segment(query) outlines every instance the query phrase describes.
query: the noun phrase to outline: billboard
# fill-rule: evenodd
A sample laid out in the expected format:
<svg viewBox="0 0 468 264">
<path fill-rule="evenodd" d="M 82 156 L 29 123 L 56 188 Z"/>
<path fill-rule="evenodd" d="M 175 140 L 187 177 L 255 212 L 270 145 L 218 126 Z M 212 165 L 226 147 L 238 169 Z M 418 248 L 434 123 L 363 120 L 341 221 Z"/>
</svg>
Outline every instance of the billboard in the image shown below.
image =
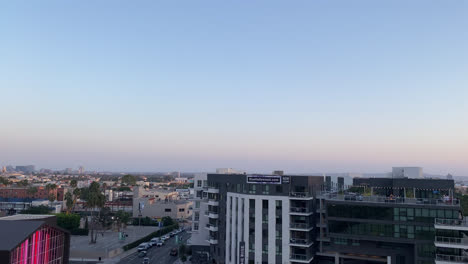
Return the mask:
<svg viewBox="0 0 468 264">
<path fill-rule="evenodd" d="M 260 184 L 282 184 L 282 176 L 276 175 L 267 176 L 263 175 L 247 175 L 247 183 Z"/>
</svg>

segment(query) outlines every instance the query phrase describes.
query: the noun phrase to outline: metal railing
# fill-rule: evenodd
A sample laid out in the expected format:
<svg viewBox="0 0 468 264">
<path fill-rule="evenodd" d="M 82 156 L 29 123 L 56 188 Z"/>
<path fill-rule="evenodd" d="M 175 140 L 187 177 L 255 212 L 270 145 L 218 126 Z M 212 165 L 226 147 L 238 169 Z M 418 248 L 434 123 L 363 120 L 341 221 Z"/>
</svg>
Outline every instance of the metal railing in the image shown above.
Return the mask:
<svg viewBox="0 0 468 264">
<path fill-rule="evenodd" d="M 450 219 L 436 218 L 435 220 L 435 224 L 438 225 L 455 226 L 468 227 L 468 220 L 467 218 L 463 219 Z"/>
<path fill-rule="evenodd" d="M 313 197 L 313 194 L 310 192 L 290 192 L 290 197 L 305 198 Z"/>
<path fill-rule="evenodd" d="M 290 207 L 290 212 L 295 213 L 311 213 L 312 211 L 312 210 L 306 207 Z"/>
<path fill-rule="evenodd" d="M 418 198 L 391 197 L 383 196 L 375 196 L 377 195 L 369 196 L 365 196 L 357 194 L 348 194 L 326 193 L 322 193 L 319 197 L 330 200 L 345 201 L 367 202 L 374 203 L 384 203 L 407 204 L 432 205 L 445 206 L 452 206 L 459 205 L 459 200 L 457 199 L 446 200 L 440 199 Z"/>
<path fill-rule="evenodd" d="M 308 260 L 313 257 L 305 254 L 290 254 L 290 259 L 293 260 Z"/>
<path fill-rule="evenodd" d="M 451 244 L 459 245 L 463 244 L 464 245 L 468 245 L 468 238 L 464 238 L 448 237 L 436 236 L 435 238 L 435 242 Z"/>
<path fill-rule="evenodd" d="M 306 229 L 313 228 L 313 225 L 312 224 L 304 223 L 290 223 L 290 228 Z"/>
<path fill-rule="evenodd" d="M 292 244 L 307 245 L 313 242 L 311 241 L 313 240 L 308 239 L 296 238 L 290 238 L 290 243 Z"/>
<path fill-rule="evenodd" d="M 462 256 L 448 255 L 436 254 L 436 261 L 442 261 L 458 263 L 468 263 L 468 256 Z"/>
</svg>

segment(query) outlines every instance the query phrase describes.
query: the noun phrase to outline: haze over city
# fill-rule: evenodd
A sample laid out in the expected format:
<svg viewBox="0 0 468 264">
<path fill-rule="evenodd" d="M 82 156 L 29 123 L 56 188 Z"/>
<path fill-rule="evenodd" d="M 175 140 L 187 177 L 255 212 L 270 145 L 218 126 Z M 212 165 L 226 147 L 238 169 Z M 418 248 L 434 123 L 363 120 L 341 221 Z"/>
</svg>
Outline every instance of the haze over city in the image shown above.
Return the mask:
<svg viewBox="0 0 468 264">
<path fill-rule="evenodd" d="M 282 1 L 228 3 L 224 1 L 186 2 L 168 2 L 142 1 L 138 3 L 120 1 L 32 2 L 5 1 L 0 9 L 0 73 L 0 120 L 0 165 L 34 164 L 39 168 L 59 168 L 84 166 L 90 170 L 131 171 L 209 171 L 219 167 L 233 167 L 255 172 L 270 172 L 274 169 L 297 172 L 386 172 L 393 166 L 422 166 L 427 173 L 468 175 L 468 79 L 468 30 L 467 3 L 463 1 L 342 1 L 339 6 L 330 1 L 299 1 L 294 3 Z"/>
</svg>

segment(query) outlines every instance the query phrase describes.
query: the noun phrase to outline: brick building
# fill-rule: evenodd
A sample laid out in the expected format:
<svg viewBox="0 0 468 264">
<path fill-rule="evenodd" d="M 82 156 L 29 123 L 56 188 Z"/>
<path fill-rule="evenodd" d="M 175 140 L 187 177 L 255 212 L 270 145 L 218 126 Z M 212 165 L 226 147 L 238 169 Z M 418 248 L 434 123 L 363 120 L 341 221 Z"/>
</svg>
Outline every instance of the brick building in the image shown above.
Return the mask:
<svg viewBox="0 0 468 264">
<path fill-rule="evenodd" d="M 48 191 L 45 187 L 37 187 L 37 193 L 30 193 L 30 187 L 0 187 L 0 198 L 8 198 L 25 199 L 29 199 L 34 200 L 41 199 L 48 200 L 50 193 L 56 196 L 58 201 L 63 201 L 65 192 L 64 188 L 58 188 Z"/>
</svg>

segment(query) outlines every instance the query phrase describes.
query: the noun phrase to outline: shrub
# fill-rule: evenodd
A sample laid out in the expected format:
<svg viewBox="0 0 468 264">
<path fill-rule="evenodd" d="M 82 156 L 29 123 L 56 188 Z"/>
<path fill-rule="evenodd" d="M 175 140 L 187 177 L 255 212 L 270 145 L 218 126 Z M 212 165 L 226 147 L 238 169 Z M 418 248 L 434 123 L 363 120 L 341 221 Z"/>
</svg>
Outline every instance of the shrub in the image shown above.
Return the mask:
<svg viewBox="0 0 468 264">
<path fill-rule="evenodd" d="M 56 214 L 57 220 L 57 225 L 62 228 L 67 229 L 65 230 L 71 231 L 75 229 L 78 229 L 80 224 L 80 216 L 76 214 L 72 214 L 58 213 L 60 214 Z"/>
<path fill-rule="evenodd" d="M 72 235 L 87 236 L 88 236 L 89 232 L 89 230 L 88 229 L 74 228 L 76 229 L 72 229 L 71 232 Z"/>
</svg>

